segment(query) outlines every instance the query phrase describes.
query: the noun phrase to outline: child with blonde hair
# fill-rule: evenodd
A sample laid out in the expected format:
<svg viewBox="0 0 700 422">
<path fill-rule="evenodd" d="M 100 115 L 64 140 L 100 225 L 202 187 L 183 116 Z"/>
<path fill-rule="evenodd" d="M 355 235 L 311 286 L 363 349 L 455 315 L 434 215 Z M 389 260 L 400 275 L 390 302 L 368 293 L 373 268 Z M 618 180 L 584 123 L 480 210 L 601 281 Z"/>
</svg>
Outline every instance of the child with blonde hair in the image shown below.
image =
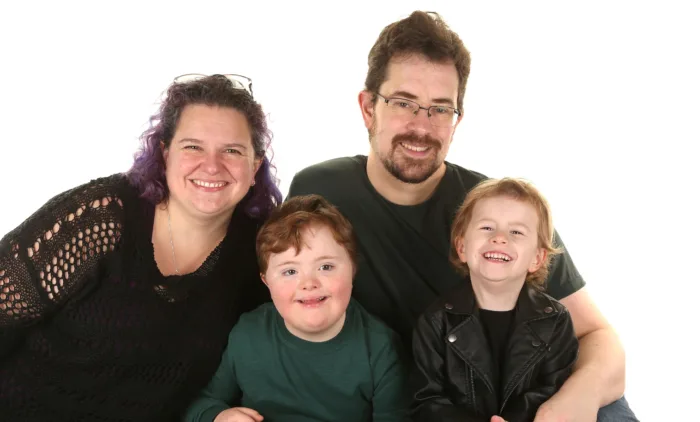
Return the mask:
<svg viewBox="0 0 700 422">
<path fill-rule="evenodd" d="M 451 235 L 451 262 L 465 278 L 464 284 L 445 295 L 427 309 L 419 319 L 414 333 L 413 346 L 420 386 L 414 396 L 413 417 L 415 421 L 532 421 L 539 406 L 552 396 L 570 375 L 578 353 L 578 343 L 571 318 L 566 308 L 544 292 L 543 284 L 547 277 L 550 258 L 560 252 L 553 244 L 554 232 L 550 209 L 546 200 L 531 184 L 517 179 L 485 180 L 470 191 L 454 219 Z"/>
</svg>

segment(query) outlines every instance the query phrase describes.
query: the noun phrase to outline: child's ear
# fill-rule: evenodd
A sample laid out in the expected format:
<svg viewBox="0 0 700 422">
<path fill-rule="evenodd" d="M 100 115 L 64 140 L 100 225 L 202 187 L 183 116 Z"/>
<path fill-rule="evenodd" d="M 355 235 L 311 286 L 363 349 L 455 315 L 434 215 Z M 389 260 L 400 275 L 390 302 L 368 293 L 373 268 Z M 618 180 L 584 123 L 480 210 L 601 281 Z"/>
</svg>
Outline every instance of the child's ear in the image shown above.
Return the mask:
<svg viewBox="0 0 700 422">
<path fill-rule="evenodd" d="M 528 269 L 528 273 L 533 273 L 540 269 L 541 267 L 544 263 L 547 257 L 547 252 L 544 248 L 540 248 L 535 256 L 532 261 Z"/>
<path fill-rule="evenodd" d="M 265 279 L 265 275 L 262 273 L 259 274 L 262 281 L 265 285 L 269 287 L 269 286 L 266 280 Z"/>
<path fill-rule="evenodd" d="M 463 237 L 460 237 L 456 239 L 455 244 L 455 248 L 459 258 L 461 262 L 465 263 L 467 260 L 464 239 Z"/>
</svg>

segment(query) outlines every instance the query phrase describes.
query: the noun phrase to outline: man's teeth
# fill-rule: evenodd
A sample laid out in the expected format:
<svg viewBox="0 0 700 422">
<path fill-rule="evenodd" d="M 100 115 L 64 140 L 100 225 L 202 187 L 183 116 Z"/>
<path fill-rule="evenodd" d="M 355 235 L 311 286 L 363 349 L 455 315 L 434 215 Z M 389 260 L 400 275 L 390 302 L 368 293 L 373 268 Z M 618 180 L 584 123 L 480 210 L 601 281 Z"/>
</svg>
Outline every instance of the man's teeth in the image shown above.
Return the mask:
<svg viewBox="0 0 700 422">
<path fill-rule="evenodd" d="M 490 252 L 484 254 L 484 257 L 488 259 L 494 259 L 501 260 L 507 262 L 511 261 L 510 257 L 506 255 L 501 253 L 496 253 Z"/>
<path fill-rule="evenodd" d="M 225 186 L 227 182 L 208 182 L 197 180 L 192 180 L 193 183 L 199 186 L 209 188 L 217 188 Z"/>
<path fill-rule="evenodd" d="M 423 152 L 427 150 L 428 148 L 427 146 L 421 147 L 414 146 L 406 143 L 400 143 L 402 147 L 403 147 L 410 150 L 418 152 Z"/>
</svg>

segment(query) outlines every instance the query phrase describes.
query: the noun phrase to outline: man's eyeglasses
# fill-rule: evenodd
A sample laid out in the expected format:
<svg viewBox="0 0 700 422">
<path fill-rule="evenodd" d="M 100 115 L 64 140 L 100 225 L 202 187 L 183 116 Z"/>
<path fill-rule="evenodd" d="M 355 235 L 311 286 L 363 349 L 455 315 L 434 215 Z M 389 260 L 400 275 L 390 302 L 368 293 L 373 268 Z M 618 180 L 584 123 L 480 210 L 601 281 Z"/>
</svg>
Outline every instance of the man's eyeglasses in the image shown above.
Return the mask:
<svg viewBox="0 0 700 422">
<path fill-rule="evenodd" d="M 209 75 L 192 73 L 178 76 L 174 80 L 175 83 L 185 83 L 194 81 L 211 76 L 221 76 L 225 77 L 233 84 L 234 88 L 243 89 L 249 92 L 253 96 L 252 84 L 252 80 L 248 77 L 242 75 L 234 74 L 225 74 Z"/>
<path fill-rule="evenodd" d="M 377 93 L 376 95 L 382 99 L 386 103 L 393 114 L 402 117 L 414 117 L 422 109 L 427 111 L 429 120 L 433 126 L 449 128 L 455 125 L 461 113 L 459 110 L 451 107 L 438 105 L 433 105 L 429 107 L 423 107 L 414 101 L 402 98 L 387 98 Z"/>
</svg>

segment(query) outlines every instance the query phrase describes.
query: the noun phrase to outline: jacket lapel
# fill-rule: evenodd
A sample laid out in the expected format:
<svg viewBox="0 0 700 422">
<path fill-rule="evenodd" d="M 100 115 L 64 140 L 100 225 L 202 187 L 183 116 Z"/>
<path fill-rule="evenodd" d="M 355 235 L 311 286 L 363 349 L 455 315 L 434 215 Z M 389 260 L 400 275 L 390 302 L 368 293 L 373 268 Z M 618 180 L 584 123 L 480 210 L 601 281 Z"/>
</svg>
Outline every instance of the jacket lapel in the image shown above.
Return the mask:
<svg viewBox="0 0 700 422">
<path fill-rule="evenodd" d="M 488 347 L 488 343 L 481 325 L 479 321 L 472 315 L 460 324 L 454 327 L 451 331 L 447 333 L 447 341 L 454 353 L 462 359 L 485 383 L 491 392 L 495 394 L 493 367 L 493 361 L 490 353 L 484 353 L 482 347 Z"/>
<path fill-rule="evenodd" d="M 477 317 L 478 309 L 470 281 L 467 277 L 467 282 L 457 290 L 456 294 L 452 295 L 452 302 L 445 304 L 446 311 L 448 318 L 454 319 L 453 328 L 446 335 L 445 340 L 453 352 L 465 362 L 484 382 L 492 393 L 495 393 L 493 367 L 493 361 L 490 353 L 484 353 L 484 348 L 488 348 L 488 343 L 482 326 Z"/>
<path fill-rule="evenodd" d="M 550 344 L 557 315 L 557 311 L 546 296 L 525 285 L 521 291 L 516 304 L 516 310 L 513 330 L 510 337 L 504 371 L 502 373 L 508 378 L 503 378 L 502 387 L 503 406 L 527 372 L 543 358 Z"/>
</svg>

